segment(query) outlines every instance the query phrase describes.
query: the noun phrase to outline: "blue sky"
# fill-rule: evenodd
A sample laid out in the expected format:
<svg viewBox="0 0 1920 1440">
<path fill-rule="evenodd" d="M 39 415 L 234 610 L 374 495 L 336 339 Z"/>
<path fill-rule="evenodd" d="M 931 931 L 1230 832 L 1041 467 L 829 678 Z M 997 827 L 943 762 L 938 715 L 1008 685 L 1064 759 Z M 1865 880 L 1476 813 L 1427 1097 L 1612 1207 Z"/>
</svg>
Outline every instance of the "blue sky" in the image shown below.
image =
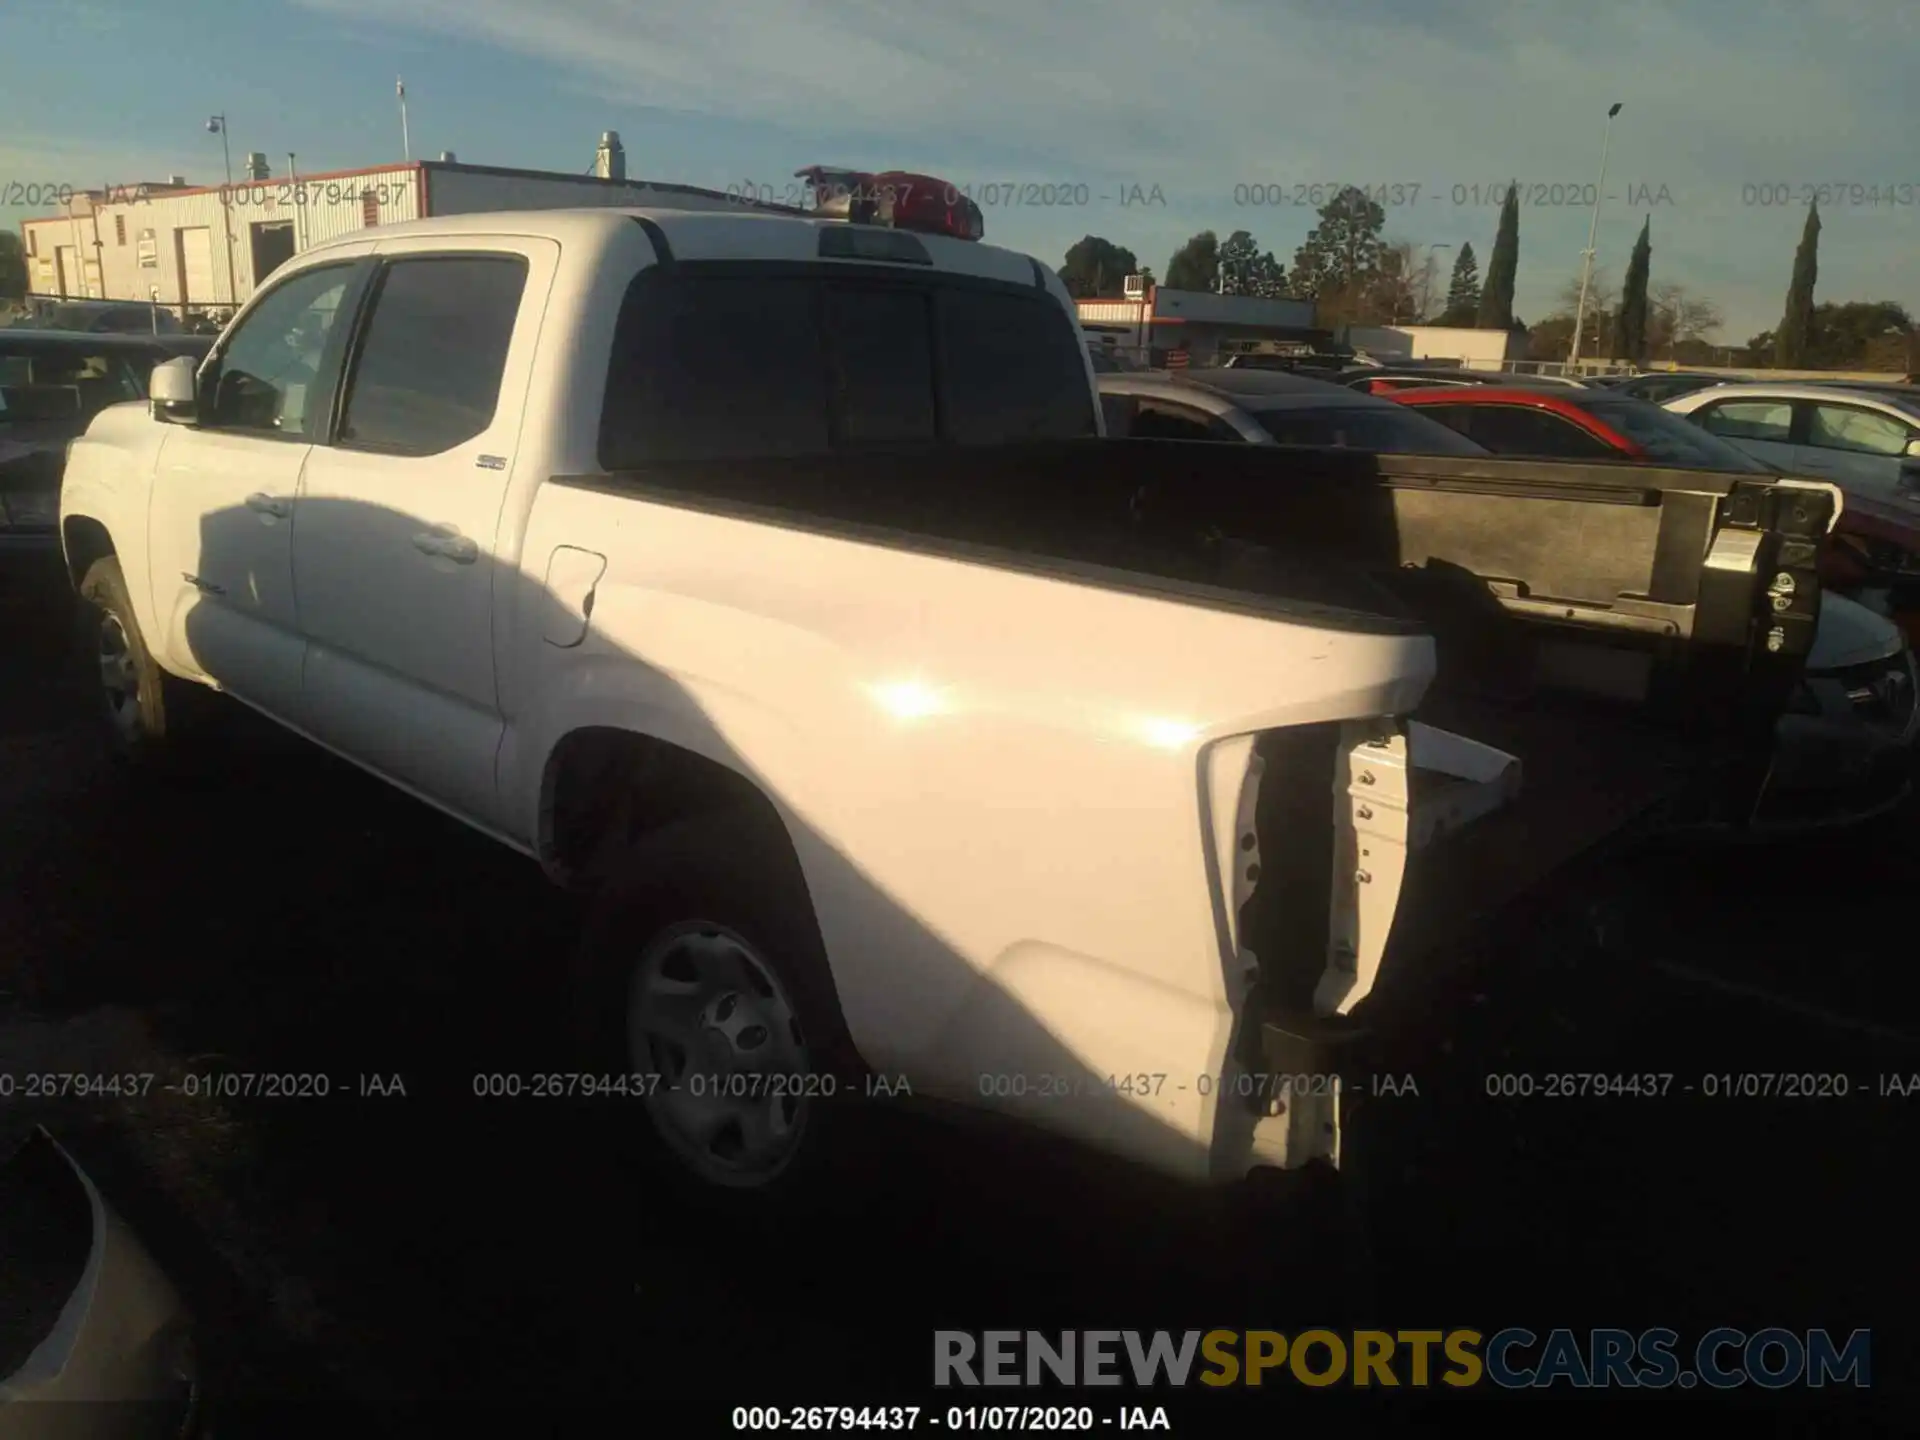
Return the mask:
<svg viewBox="0 0 1920 1440">
<path fill-rule="evenodd" d="M 451 149 L 470 162 L 584 171 L 601 129 L 621 132 L 633 176 L 693 183 L 786 185 L 794 168 L 811 162 L 928 171 L 966 185 L 1052 183 L 1086 205 L 987 205 L 987 238 L 1057 262 L 1087 232 L 1127 245 L 1158 270 L 1194 230 L 1246 228 L 1287 263 L 1313 221 L 1310 207 L 1235 205 L 1236 186 L 1350 182 L 1408 187 L 1387 232 L 1422 246 L 1473 244 L 1484 268 L 1494 226 L 1491 185 L 1512 176 L 1540 189 L 1522 214 L 1517 312 L 1537 320 L 1577 270 L 1590 216 L 1574 189 L 1594 181 L 1607 105 L 1620 100 L 1597 245 L 1601 267 L 1618 278 L 1643 215 L 1653 214 L 1653 282 L 1677 281 L 1721 305 L 1730 343 L 1777 322 L 1809 185 L 1881 186 L 1881 204 L 1823 204 L 1820 299 L 1895 299 L 1920 312 L 1920 40 L 1901 0 L 1702 0 L 1545 7 L 1517 0 L 1096 0 L 1047 7 L 1032 0 L 647 0 L 8 0 L 0 15 L 0 202 L 9 184 L 100 185 L 183 174 L 208 184 L 221 178 L 219 142 L 202 128 L 209 112 L 228 114 L 234 151 L 266 150 L 279 174 L 291 149 L 304 172 L 396 161 L 402 150 L 393 79 L 405 75 L 415 156 Z"/>
</svg>

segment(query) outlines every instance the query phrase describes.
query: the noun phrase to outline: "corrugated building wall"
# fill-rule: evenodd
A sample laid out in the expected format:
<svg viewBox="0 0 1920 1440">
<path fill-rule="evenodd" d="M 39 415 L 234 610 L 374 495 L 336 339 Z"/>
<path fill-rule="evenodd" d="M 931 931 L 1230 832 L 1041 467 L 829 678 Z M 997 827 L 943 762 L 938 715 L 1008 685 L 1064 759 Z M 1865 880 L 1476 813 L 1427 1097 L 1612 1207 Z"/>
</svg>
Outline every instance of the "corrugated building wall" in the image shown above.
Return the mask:
<svg viewBox="0 0 1920 1440">
<path fill-rule="evenodd" d="M 22 222 L 31 289 L 36 295 L 140 301 L 156 298 L 165 306 L 227 308 L 246 301 L 276 265 L 319 244 L 383 226 L 431 216 L 516 210 L 621 206 L 701 210 L 739 209 L 743 202 L 703 187 L 433 161 L 237 182 L 231 187 L 146 187 L 74 196 L 69 213 Z"/>
</svg>

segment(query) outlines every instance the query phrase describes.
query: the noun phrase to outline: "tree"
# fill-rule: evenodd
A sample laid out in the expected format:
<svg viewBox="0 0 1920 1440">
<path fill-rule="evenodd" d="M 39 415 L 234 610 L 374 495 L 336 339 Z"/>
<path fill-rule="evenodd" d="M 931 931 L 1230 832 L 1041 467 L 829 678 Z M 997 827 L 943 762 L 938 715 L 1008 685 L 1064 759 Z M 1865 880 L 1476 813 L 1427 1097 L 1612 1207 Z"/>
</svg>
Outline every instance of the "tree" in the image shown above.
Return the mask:
<svg viewBox="0 0 1920 1440">
<path fill-rule="evenodd" d="M 1379 266 L 1373 277 L 1357 292 L 1355 304 L 1351 306 L 1353 321 L 1374 324 L 1420 324 L 1430 307 L 1435 275 L 1436 263 L 1430 250 L 1422 257 L 1413 242 L 1401 240 L 1385 244 L 1381 249 Z"/>
<path fill-rule="evenodd" d="M 1262 252 L 1249 232 L 1241 230 L 1232 233 L 1219 249 L 1219 266 L 1222 294 L 1278 298 L 1286 294 L 1284 269 L 1270 252 Z"/>
<path fill-rule="evenodd" d="M 1906 370 L 1905 339 L 1914 326 L 1906 307 L 1894 301 L 1827 303 L 1813 307 L 1806 361 L 1809 368 Z"/>
<path fill-rule="evenodd" d="M 27 269 L 20 237 L 10 231 L 0 230 L 0 299 L 22 299 L 28 291 Z"/>
<path fill-rule="evenodd" d="M 1680 283 L 1665 282 L 1651 290 L 1648 326 L 1648 353 L 1677 361 L 1683 348 L 1697 348 L 1724 324 L 1724 317 L 1713 301 L 1694 296 Z"/>
<path fill-rule="evenodd" d="M 1513 321 L 1512 306 L 1517 271 L 1519 210 L 1517 185 L 1510 185 L 1500 216 L 1494 244 L 1475 322 L 1478 328 L 1510 329 Z"/>
<path fill-rule="evenodd" d="M 1813 297 L 1817 279 L 1817 248 L 1821 226 L 1816 201 L 1810 204 L 1801 239 L 1795 255 L 1793 269 L 1782 321 L 1776 334 L 1774 363 L 1781 368 L 1799 368 L 1805 366 L 1810 345 L 1814 303 Z"/>
<path fill-rule="evenodd" d="M 1137 259 L 1132 252 L 1103 238 L 1088 235 L 1069 248 L 1059 272 L 1070 293 L 1077 299 L 1118 298 L 1123 295 L 1125 277 L 1138 271 Z"/>
<path fill-rule="evenodd" d="M 1527 358 L 1539 360 L 1563 361 L 1569 352 L 1573 330 L 1573 314 L 1569 311 L 1548 317 L 1537 323 L 1528 331 Z"/>
<path fill-rule="evenodd" d="M 1215 232 L 1208 229 L 1190 238 L 1169 260 L 1165 284 L 1169 289 L 1193 291 L 1215 291 L 1220 273 L 1219 243 Z"/>
<path fill-rule="evenodd" d="M 1619 298 L 1606 267 L 1596 265 L 1587 275 L 1581 346 L 1583 353 L 1595 354 L 1603 349 L 1603 339 L 1609 332 L 1619 307 Z M 1580 310 L 1583 278 L 1576 272 L 1556 292 L 1556 308 L 1532 333 L 1536 337 L 1545 332 L 1564 336 L 1568 343 L 1559 355 L 1537 357 L 1564 361 L 1570 348 L 1574 317 Z M 1531 344 L 1543 344 L 1536 338 Z"/>
<path fill-rule="evenodd" d="M 1385 222 L 1384 210 L 1359 188 L 1348 186 L 1319 209 L 1316 225 L 1295 253 L 1290 291 L 1298 299 L 1344 300 L 1350 306 L 1379 275 L 1385 248 L 1382 238 Z"/>
<path fill-rule="evenodd" d="M 1598 311 L 1612 315 L 1618 308 L 1619 296 L 1613 284 L 1612 278 L 1605 266 L 1595 265 L 1587 278 L 1585 290 L 1585 310 L 1590 315 Z M 1553 313 L 1571 318 L 1581 307 L 1582 277 L 1577 271 L 1556 292 L 1556 308 Z"/>
<path fill-rule="evenodd" d="M 1631 253 L 1620 306 L 1615 319 L 1612 358 L 1628 360 L 1637 364 L 1645 360 L 1647 353 L 1648 327 L 1648 285 L 1650 266 L 1650 218 L 1649 214 Z"/>
<path fill-rule="evenodd" d="M 1465 327 L 1473 325 L 1480 304 L 1481 287 L 1476 258 L 1471 243 L 1462 243 L 1452 269 L 1444 310 L 1439 321 L 1442 326 Z"/>
</svg>

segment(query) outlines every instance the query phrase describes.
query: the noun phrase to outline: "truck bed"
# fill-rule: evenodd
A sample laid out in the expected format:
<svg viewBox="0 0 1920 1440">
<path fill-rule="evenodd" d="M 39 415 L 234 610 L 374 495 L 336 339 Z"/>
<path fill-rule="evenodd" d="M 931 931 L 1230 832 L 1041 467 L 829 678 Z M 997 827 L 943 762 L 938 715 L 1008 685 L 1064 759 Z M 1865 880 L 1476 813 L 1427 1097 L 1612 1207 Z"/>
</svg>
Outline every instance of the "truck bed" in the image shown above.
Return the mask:
<svg viewBox="0 0 1920 1440">
<path fill-rule="evenodd" d="M 1691 786 L 1762 757 L 1812 640 L 1820 595 L 1814 556 L 1832 516 L 1832 494 L 1757 477 L 1606 463 L 1571 464 L 1127 440 L 765 462 L 686 463 L 559 482 L 1124 589 L 1144 589 L 1197 604 L 1276 613 L 1337 628 L 1414 627 L 1435 635 L 1440 672 L 1416 718 L 1520 756 L 1525 773 L 1519 801 L 1422 853 L 1402 902 L 1395 951 L 1441 945 L 1556 869 Z"/>
</svg>

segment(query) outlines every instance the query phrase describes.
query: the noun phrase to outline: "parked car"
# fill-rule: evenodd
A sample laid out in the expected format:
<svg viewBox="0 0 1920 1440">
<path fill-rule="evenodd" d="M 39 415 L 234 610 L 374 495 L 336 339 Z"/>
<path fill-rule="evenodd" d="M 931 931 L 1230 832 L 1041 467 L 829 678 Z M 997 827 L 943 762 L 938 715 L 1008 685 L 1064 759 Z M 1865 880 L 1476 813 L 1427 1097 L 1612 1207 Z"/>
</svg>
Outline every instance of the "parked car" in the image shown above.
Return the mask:
<svg viewBox="0 0 1920 1440">
<path fill-rule="evenodd" d="M 1728 376 L 1693 372 L 1659 371 L 1625 377 L 1612 387 L 1619 393 L 1654 403 L 1663 403 L 1670 399 L 1715 385 L 1726 383 Z"/>
<path fill-rule="evenodd" d="M 1554 390 L 1529 387 L 1488 386 L 1445 390 L 1421 389 L 1397 392 L 1391 400 L 1435 420 L 1480 443 L 1492 453 L 1570 459 L 1607 460 L 1625 458 L 1678 466 L 1763 473 L 1770 469 L 1738 449 L 1681 421 L 1661 408 L 1608 389 Z"/>
<path fill-rule="evenodd" d="M 212 341 L 193 337 L 96 335 L 11 328 L 0 330 L 0 554 L 25 551 L 47 556 L 57 556 L 58 496 L 68 443 L 82 434 L 99 411 L 115 403 L 144 401 L 152 368 L 176 356 L 204 356 Z"/>
<path fill-rule="evenodd" d="M 1238 440 L 1258 444 L 1349 448 L 1378 453 L 1468 455 L 1488 453 L 1440 425 L 1410 415 L 1390 403 L 1318 380 L 1266 369 L 1206 369 L 1195 371 L 1100 376 L 1098 381 L 1107 436 L 1121 438 Z"/>
<path fill-rule="evenodd" d="M 1761 460 L 1783 470 L 1831 479 L 1847 496 L 1835 543 L 1824 558 L 1829 582 L 1894 619 L 1916 643 L 1920 643 L 1920 394 L 1902 387 L 1798 382 L 1729 384 L 1667 401 L 1666 408 Z"/>
<path fill-rule="evenodd" d="M 936 1097 L 1018 1117 L 1198 1184 L 1340 1160 L 1339 1090 L 1303 1086 L 1279 1104 L 1242 1074 L 1330 1075 L 1378 978 L 1389 930 L 1402 959 L 1445 928 L 1431 909 L 1396 916 L 1410 855 L 1444 867 L 1448 847 L 1491 835 L 1430 886 L 1431 904 L 1492 906 L 1727 765 L 1763 771 L 1773 715 L 1800 671 L 1821 605 L 1813 572 L 1783 556 L 1789 605 L 1727 556 L 1825 532 L 1833 497 L 1750 475 L 1632 476 L 1618 468 L 1502 461 L 1392 405 L 1283 376 L 1225 371 L 1175 393 L 1253 417 L 1272 439 L 1414 435 L 1444 455 L 1109 440 L 1070 295 L 1049 266 L 897 209 L 891 226 L 805 216 L 603 209 L 441 217 L 320 242 L 275 270 L 199 365 L 179 359 L 155 371 L 149 407 L 108 407 L 73 447 L 60 505 L 66 562 L 80 598 L 104 738 L 132 766 L 193 743 L 179 701 L 214 687 L 528 857 L 594 906 L 573 956 L 525 956 L 577 981 L 579 1074 L 607 1104 L 610 1144 L 636 1145 L 712 1205 L 761 1202 L 825 1177 L 868 1096 Z M 1514 707 L 1450 677 L 1460 662 L 1542 653 L 1538 706 Z M 1626 574 L 1659 573 L 1629 626 L 1599 554 Z M 1385 610 L 1320 602 L 1306 587 L 1324 576 L 1394 600 Z M 1458 655 L 1434 630 L 1458 624 L 1476 640 Z M 289 370 L 307 335 L 318 359 Z"/>
<path fill-rule="evenodd" d="M 1794 711 L 1779 722 L 1780 743 L 1772 776 L 1749 829 L 1752 834 L 1788 833 L 1817 824 L 1849 824 L 1884 813 L 1900 804 L 1910 791 L 1912 747 L 1920 727 L 1920 685 L 1908 639 L 1898 624 L 1840 593 L 1827 596 Z M 1498 454 L 1578 459 L 1608 458 L 1675 467 L 1762 471 L 1770 468 L 1734 446 L 1650 403 L 1606 390 L 1569 394 L 1485 389 L 1468 392 L 1413 391 L 1397 395 L 1396 402 L 1442 421 Z"/>
<path fill-rule="evenodd" d="M 175 1287 L 69 1153 L 43 1128 L 35 1128 L 22 1142 L 0 1143 L 0 1434 L 13 1440 L 192 1440 L 204 1434 L 205 1411 L 191 1315 Z"/>
<path fill-rule="evenodd" d="M 145 303 L 90 300 L 72 300 L 47 304 L 33 322 L 35 328 L 96 334 L 174 335 L 183 333 L 183 327 L 169 309 Z"/>
<path fill-rule="evenodd" d="M 1920 399 L 1892 392 L 1825 384 L 1772 384 L 1762 382 L 1719 385 L 1670 399 L 1665 408 L 1761 459 L 1793 473 L 1815 474 L 1832 480 L 1848 492 L 1891 498 L 1920 491 Z"/>
<path fill-rule="evenodd" d="M 1349 368 L 1332 377 L 1336 383 L 1372 395 L 1390 395 L 1405 389 L 1488 385 L 1541 387 L 1557 389 L 1580 388 L 1581 382 L 1569 378 L 1461 368 L 1404 366 L 1371 366 Z"/>
</svg>

